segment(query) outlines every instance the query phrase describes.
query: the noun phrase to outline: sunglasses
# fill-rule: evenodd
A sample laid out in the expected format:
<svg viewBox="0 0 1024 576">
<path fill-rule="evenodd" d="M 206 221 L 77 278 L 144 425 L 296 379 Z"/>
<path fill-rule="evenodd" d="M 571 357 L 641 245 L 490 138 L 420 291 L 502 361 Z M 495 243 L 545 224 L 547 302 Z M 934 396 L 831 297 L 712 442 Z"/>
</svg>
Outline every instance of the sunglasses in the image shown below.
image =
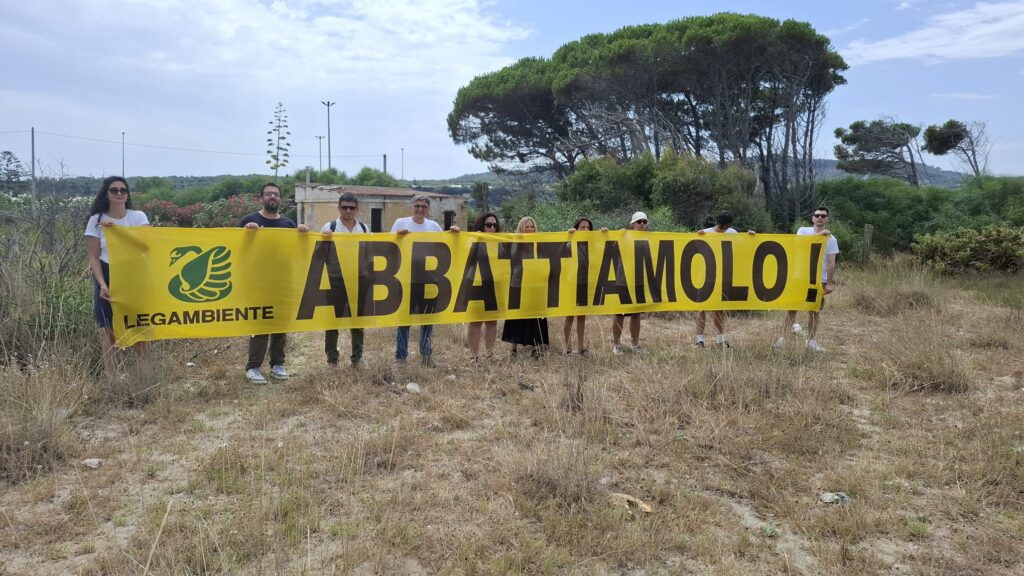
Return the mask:
<svg viewBox="0 0 1024 576">
<path fill-rule="evenodd" d="M 428 205 L 413 205 L 413 208 L 416 209 L 421 209 L 425 210 L 430 208 L 429 207 Z"/>
<path fill-rule="evenodd" d="M 827 218 L 828 216 L 828 214 L 813 214 L 813 218 Z"/>
<path fill-rule="evenodd" d="M 270 191 L 266 192 L 263 192 L 262 195 L 268 197 L 279 197 L 281 196 L 280 192 L 275 192 Z"/>
<path fill-rule="evenodd" d="M 633 223 L 646 224 L 648 223 L 648 220 L 642 219 L 641 220 L 637 220 Z"/>
<path fill-rule="evenodd" d="M 495 228 L 497 224 L 496 222 L 486 222 L 482 225 L 486 228 Z"/>
<path fill-rule="evenodd" d="M 108 188 L 108 192 L 112 194 L 118 195 L 123 194 L 128 194 L 129 190 L 127 187 L 112 187 Z"/>
<path fill-rule="evenodd" d="M 358 207 L 356 206 L 339 206 L 339 210 L 350 211 L 354 211 L 358 209 Z"/>
</svg>

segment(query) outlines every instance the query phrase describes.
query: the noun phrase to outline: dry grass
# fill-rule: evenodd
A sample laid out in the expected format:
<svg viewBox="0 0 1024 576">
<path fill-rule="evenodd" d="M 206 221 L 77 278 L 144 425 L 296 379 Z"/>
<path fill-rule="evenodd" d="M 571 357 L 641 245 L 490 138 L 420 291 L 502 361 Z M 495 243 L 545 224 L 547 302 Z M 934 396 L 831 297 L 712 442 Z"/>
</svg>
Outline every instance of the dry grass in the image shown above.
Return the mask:
<svg viewBox="0 0 1024 576">
<path fill-rule="evenodd" d="M 393 332 L 369 330 L 365 366 L 357 372 L 326 367 L 319 334 L 298 335 L 289 342 L 290 382 L 256 388 L 243 382 L 244 342 L 184 342 L 155 348 L 152 368 L 105 390 L 69 364 L 26 372 L 8 369 L 0 383 L 5 419 L 5 489 L 0 496 L 0 573 L 141 574 L 276 574 L 802 574 L 806 575 L 961 574 L 1010 575 L 1024 572 L 1024 403 L 1024 349 L 1012 310 L 987 295 L 897 263 L 851 272 L 828 303 L 820 338 L 828 354 L 811 354 L 794 339 L 780 351 L 769 346 L 781 320 L 775 313 L 730 316 L 731 351 L 691 348 L 692 323 L 685 314 L 646 317 L 642 337 L 649 354 L 614 357 L 608 349 L 610 318 L 589 321 L 591 359 L 554 353 L 540 360 L 510 359 L 505 348 L 491 364 L 469 365 L 461 327 L 438 327 L 435 337 L 437 368 L 392 364 Z M 847 493 L 850 505 L 827 505 L 818 501 L 822 491 Z M 652 506 L 649 514 L 611 494 L 626 493 Z M 98 471 L 79 465 L 88 456 L 104 460 Z M 44 450 L 15 450 L 28 438 Z M 408 382 L 419 383 L 421 393 L 406 392 Z"/>
</svg>

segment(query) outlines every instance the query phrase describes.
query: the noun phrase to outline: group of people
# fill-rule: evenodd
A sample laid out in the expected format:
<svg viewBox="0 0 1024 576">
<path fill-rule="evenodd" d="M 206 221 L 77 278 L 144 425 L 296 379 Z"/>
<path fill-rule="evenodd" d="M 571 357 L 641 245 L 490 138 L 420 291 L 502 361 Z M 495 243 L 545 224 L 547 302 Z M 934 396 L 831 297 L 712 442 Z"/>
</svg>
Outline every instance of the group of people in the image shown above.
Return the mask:
<svg viewBox="0 0 1024 576">
<path fill-rule="evenodd" d="M 132 207 L 129 185 L 123 177 L 113 176 L 105 179 L 93 202 L 85 232 L 88 256 L 94 280 L 94 317 L 99 327 L 103 365 L 108 374 L 114 374 L 117 348 L 113 332 L 113 317 L 110 301 L 109 259 L 104 228 L 111 226 L 149 226 L 146 214 Z M 253 384 L 267 383 L 262 366 L 269 350 L 270 378 L 287 381 L 289 375 L 285 366 L 286 333 L 251 335 L 244 377 Z M 259 192 L 262 209 L 242 218 L 239 226 L 249 230 L 264 228 L 291 228 L 307 233 L 308 227 L 281 214 L 282 202 L 280 187 L 271 181 L 262 185 Z M 520 346 L 529 347 L 531 356 L 537 357 L 545 353 L 550 343 L 546 318 L 505 319 L 500 340 L 513 344 L 512 355 L 517 354 Z M 812 226 L 799 228 L 797 235 L 821 234 L 828 236 L 821 272 L 821 279 L 824 295 L 833 291 L 838 244 L 827 228 L 829 213 L 827 208 L 820 207 L 813 211 Z M 338 234 L 370 234 L 369 228 L 358 219 L 359 205 L 358 196 L 344 192 L 338 199 L 338 218 L 325 224 L 320 231 L 326 239 Z M 612 325 L 612 354 L 617 355 L 642 352 L 640 341 L 642 313 L 614 314 Z M 411 232 L 443 232 L 442 227 L 429 217 L 431 200 L 428 195 L 418 194 L 412 198 L 410 216 L 396 219 L 390 231 L 401 236 Z M 493 356 L 498 333 L 496 320 L 469 322 L 467 340 L 471 362 L 479 362 L 482 340 L 486 359 Z M 588 356 L 585 333 L 588 316 L 578 315 L 564 318 L 563 333 L 565 353 Z M 422 364 L 433 365 L 432 324 L 419 327 L 419 354 Z M 395 361 L 403 364 L 408 359 L 410 326 L 396 328 Z M 501 233 L 501 223 L 496 213 L 486 212 L 475 219 L 474 230 L 483 233 Z M 726 337 L 724 311 L 711 311 L 710 315 L 715 329 L 714 345 L 723 349 L 731 346 Z M 724 210 L 717 215 L 715 226 L 701 230 L 697 234 L 738 233 L 732 226 L 733 214 Z M 338 347 L 339 330 L 329 330 L 325 333 L 324 348 L 328 364 L 337 365 L 340 358 Z M 359 366 L 363 357 L 364 329 L 351 329 L 351 366 Z M 815 352 L 825 352 L 816 340 L 820 311 L 810 311 L 806 347 Z M 699 311 L 696 316 L 696 347 L 705 348 L 706 311 Z M 643 211 L 632 214 L 628 229 L 640 232 L 649 230 L 649 219 Z M 796 311 L 786 314 L 783 330 L 773 345 L 782 346 L 795 325 Z M 536 220 L 525 216 L 517 224 L 515 233 L 522 234 L 539 232 Z M 567 232 L 594 230 L 593 221 L 580 217 Z M 629 347 L 621 344 L 627 318 L 629 318 Z M 510 282 L 523 282 L 520 268 Z M 145 343 L 135 346 L 136 353 L 145 354 Z M 449 233 L 460 233 L 459 226 L 450 226 Z M 575 348 L 571 341 L 575 325 Z"/>
</svg>

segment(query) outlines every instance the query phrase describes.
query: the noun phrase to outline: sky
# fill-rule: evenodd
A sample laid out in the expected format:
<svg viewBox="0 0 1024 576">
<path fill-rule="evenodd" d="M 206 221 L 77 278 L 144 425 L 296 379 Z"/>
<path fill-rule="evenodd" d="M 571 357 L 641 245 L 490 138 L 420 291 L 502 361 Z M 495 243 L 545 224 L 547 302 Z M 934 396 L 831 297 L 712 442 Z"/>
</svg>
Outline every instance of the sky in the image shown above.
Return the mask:
<svg viewBox="0 0 1024 576">
<path fill-rule="evenodd" d="M 834 129 L 860 119 L 889 117 L 923 126 L 951 119 L 986 122 L 993 143 L 988 168 L 995 174 L 1024 174 L 1024 116 L 1019 95 L 1024 91 L 1024 1 L 884 0 L 833 2 L 787 0 L 633 0 L 201 0 L 0 0 L 0 50 L 5 65 L 0 85 L 0 150 L 10 150 L 30 166 L 30 128 L 35 127 L 37 170 L 46 175 L 104 176 L 123 172 L 130 176 L 267 173 L 266 135 L 278 101 L 285 106 L 291 137 L 290 173 L 306 165 L 328 167 L 327 125 L 328 101 L 330 106 L 331 165 L 352 174 L 365 165 L 381 169 L 386 153 L 388 173 L 407 179 L 451 178 L 487 168 L 450 140 L 445 122 L 458 89 L 476 77 L 529 56 L 549 57 L 561 45 L 591 33 L 610 32 L 627 25 L 663 22 L 694 15 L 733 12 L 804 21 L 829 38 L 850 65 L 846 84 L 831 94 L 825 128 L 819 137 L 820 157 L 831 157 Z M 925 157 L 931 163 L 949 168 L 949 159 Z"/>
</svg>

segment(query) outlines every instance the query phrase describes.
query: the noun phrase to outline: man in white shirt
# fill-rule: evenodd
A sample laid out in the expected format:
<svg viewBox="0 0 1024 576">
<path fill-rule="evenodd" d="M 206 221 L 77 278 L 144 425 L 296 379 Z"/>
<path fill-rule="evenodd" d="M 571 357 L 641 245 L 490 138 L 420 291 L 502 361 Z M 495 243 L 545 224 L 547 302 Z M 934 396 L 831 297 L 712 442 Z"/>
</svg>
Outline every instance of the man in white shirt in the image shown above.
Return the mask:
<svg viewBox="0 0 1024 576">
<path fill-rule="evenodd" d="M 410 232 L 439 232 L 443 231 L 440 225 L 435 221 L 428 219 L 430 207 L 430 198 L 423 194 L 418 194 L 412 198 L 412 215 L 408 217 L 403 217 L 396 220 L 391 228 L 391 232 L 402 236 Z M 419 350 L 423 365 L 432 365 L 432 335 L 433 325 L 421 325 L 420 329 Z M 396 332 L 396 362 L 404 363 L 408 355 L 408 342 L 410 331 L 410 326 L 399 326 Z M 459 226 L 451 226 L 450 232 L 460 232 Z"/>
<path fill-rule="evenodd" d="M 821 268 L 821 282 L 823 294 L 828 295 L 834 291 L 836 267 L 836 257 L 840 252 L 838 242 L 826 227 L 829 220 L 829 210 L 825 207 L 818 207 L 812 214 L 812 227 L 802 227 L 798 229 L 797 235 L 821 235 L 828 236 Z M 815 352 L 822 353 L 826 351 L 816 342 L 816 334 L 819 324 L 819 311 L 808 311 L 808 330 L 806 344 L 807 348 Z M 782 335 L 778 337 L 775 343 L 776 347 L 783 346 L 786 337 L 792 330 L 796 315 L 796 311 L 788 311 L 785 319 Z M 822 308 L 825 303 L 822 299 Z"/>
<path fill-rule="evenodd" d="M 321 233 L 326 238 L 331 238 L 335 233 L 352 234 L 370 234 L 369 229 L 365 224 L 357 219 L 358 209 L 358 197 L 349 192 L 345 192 L 339 196 L 338 206 L 339 218 L 328 222 L 322 227 Z M 339 330 L 326 330 L 325 335 L 325 350 L 328 364 L 336 366 L 339 361 L 338 341 L 339 335 Z M 353 367 L 358 367 L 362 357 L 364 337 L 364 330 L 358 328 L 350 330 L 352 349 L 350 360 Z"/>
</svg>

